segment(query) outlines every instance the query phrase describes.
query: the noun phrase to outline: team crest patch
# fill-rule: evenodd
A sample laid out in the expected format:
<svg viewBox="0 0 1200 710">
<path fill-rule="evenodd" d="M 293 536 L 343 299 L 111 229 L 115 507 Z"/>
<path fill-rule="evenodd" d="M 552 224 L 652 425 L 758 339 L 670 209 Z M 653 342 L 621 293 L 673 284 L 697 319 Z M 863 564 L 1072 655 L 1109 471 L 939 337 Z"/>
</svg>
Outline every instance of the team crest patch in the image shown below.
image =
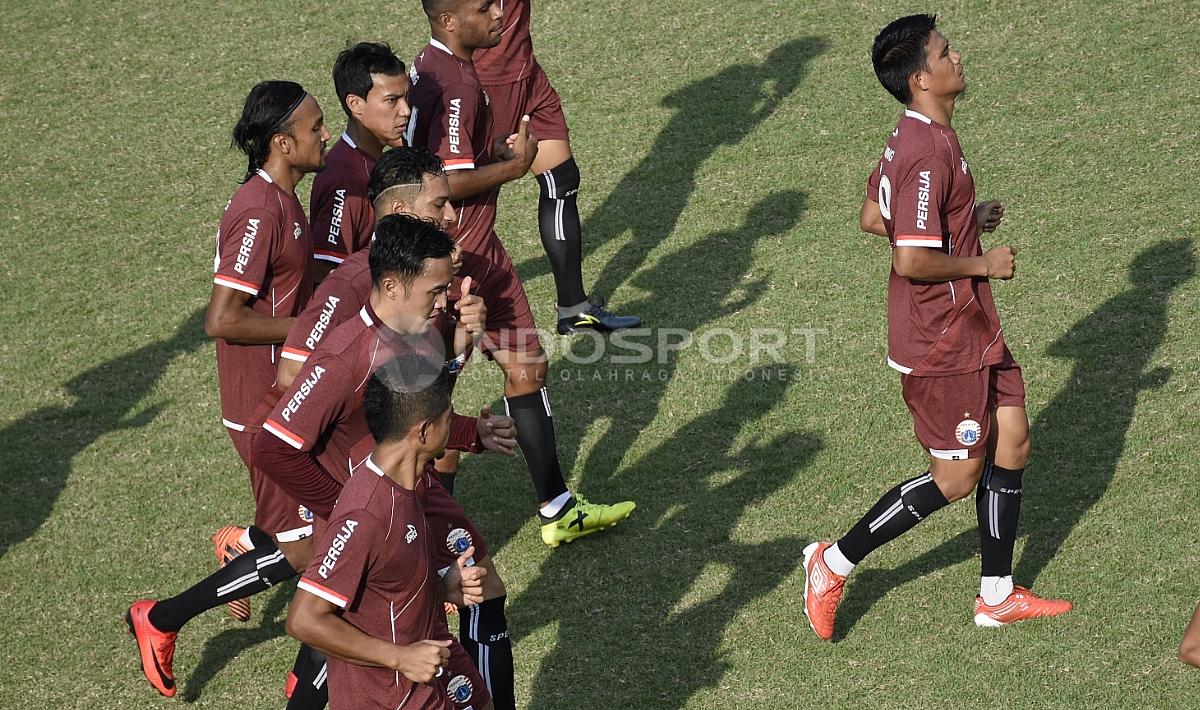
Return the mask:
<svg viewBox="0 0 1200 710">
<path fill-rule="evenodd" d="M 458 704 L 464 704 L 468 702 L 472 696 L 473 692 L 473 687 L 469 679 L 461 674 L 453 678 L 449 683 L 447 687 L 448 696 Z"/>
<path fill-rule="evenodd" d="M 469 532 L 461 528 L 455 528 L 447 535 L 446 544 L 449 551 L 455 555 L 462 555 L 471 546 L 473 541 Z"/>
<path fill-rule="evenodd" d="M 970 419 L 964 419 L 957 425 L 955 433 L 956 438 L 959 443 L 966 446 L 971 446 L 977 443 L 981 434 L 981 426 L 977 421 Z"/>
<path fill-rule="evenodd" d="M 301 520 L 307 523 L 312 523 L 314 519 L 313 513 L 308 509 L 302 505 L 298 507 L 298 513 Z"/>
</svg>

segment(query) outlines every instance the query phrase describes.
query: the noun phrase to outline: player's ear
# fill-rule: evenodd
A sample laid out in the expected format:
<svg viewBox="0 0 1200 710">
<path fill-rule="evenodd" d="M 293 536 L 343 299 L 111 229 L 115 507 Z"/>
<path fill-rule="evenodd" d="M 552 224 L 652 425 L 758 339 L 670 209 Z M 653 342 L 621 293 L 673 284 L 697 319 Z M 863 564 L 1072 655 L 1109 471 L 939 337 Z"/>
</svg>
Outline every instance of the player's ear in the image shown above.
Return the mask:
<svg viewBox="0 0 1200 710">
<path fill-rule="evenodd" d="M 418 424 L 419 428 L 418 437 L 421 444 L 426 444 L 428 440 L 430 430 L 434 422 L 426 420 Z"/>
<path fill-rule="evenodd" d="M 292 145 L 291 136 L 283 131 L 272 136 L 271 141 L 272 149 L 280 151 L 282 154 L 286 155 L 291 152 Z"/>
<path fill-rule="evenodd" d="M 348 94 L 346 97 L 346 104 L 352 116 L 358 118 L 363 110 L 366 102 L 364 98 L 353 94 Z"/>
</svg>

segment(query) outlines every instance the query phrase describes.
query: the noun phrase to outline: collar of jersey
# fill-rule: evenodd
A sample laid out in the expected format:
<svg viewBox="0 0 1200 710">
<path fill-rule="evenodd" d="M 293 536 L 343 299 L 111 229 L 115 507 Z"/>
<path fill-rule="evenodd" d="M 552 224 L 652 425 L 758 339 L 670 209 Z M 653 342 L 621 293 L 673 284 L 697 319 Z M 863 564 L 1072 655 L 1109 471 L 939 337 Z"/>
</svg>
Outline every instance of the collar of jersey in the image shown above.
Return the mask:
<svg viewBox="0 0 1200 710">
<path fill-rule="evenodd" d="M 932 119 L 919 112 L 910 109 L 906 109 L 905 116 L 916 119 L 924 123 L 929 124 L 933 123 Z"/>
<path fill-rule="evenodd" d="M 273 184 L 274 182 L 270 175 L 264 169 L 260 168 L 255 172 L 263 179 L 269 184 Z"/>
<path fill-rule="evenodd" d="M 361 319 L 370 327 L 379 327 L 380 321 L 368 302 L 364 304 L 359 313 Z"/>
<path fill-rule="evenodd" d="M 349 147 L 353 149 L 357 149 L 357 145 L 349 135 L 348 132 L 344 132 L 341 137 L 341 140 L 346 143 Z"/>
<path fill-rule="evenodd" d="M 445 45 L 439 41 L 431 37 L 429 44 L 434 47 L 441 50 L 450 55 L 454 56 L 453 52 Z"/>
<path fill-rule="evenodd" d="M 387 478 L 385 472 L 376 465 L 371 457 L 368 457 L 365 462 L 365 466 L 376 474 L 382 478 Z"/>
</svg>

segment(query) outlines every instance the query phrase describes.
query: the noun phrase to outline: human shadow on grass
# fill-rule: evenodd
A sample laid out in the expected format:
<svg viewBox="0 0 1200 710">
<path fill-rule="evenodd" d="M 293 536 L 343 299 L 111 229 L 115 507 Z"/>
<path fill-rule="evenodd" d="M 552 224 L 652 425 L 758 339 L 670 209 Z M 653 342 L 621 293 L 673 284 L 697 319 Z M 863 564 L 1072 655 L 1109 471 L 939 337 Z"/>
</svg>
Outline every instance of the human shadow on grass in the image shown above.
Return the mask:
<svg viewBox="0 0 1200 710">
<path fill-rule="evenodd" d="M 1028 538 L 1014 572 L 1014 582 L 1031 586 L 1062 548 L 1070 533 L 1106 493 L 1124 450 L 1126 434 L 1133 420 L 1140 392 L 1164 386 L 1171 374 L 1168 368 L 1147 369 L 1165 335 L 1168 321 L 1168 303 L 1173 291 L 1195 275 L 1195 260 L 1190 239 L 1161 242 L 1140 252 L 1129 269 L 1132 287 L 1103 303 L 1096 311 L 1074 324 L 1068 332 L 1048 347 L 1047 354 L 1076 362 L 1065 386 L 1031 424 L 1032 458 L 1025 479 L 1019 533 Z M 844 636 L 885 593 L 901 585 L 935 571 L 976 557 L 979 547 L 978 530 L 969 529 L 896 569 L 865 569 L 853 575 L 838 615 L 837 637 Z M 964 609 L 968 608 L 971 593 L 964 599 Z"/>
<path fill-rule="evenodd" d="M 727 627 L 743 608 L 767 597 L 795 570 L 796 556 L 806 541 L 787 534 L 791 527 L 782 521 L 777 531 L 755 527 L 739 533 L 738 524 L 746 511 L 765 502 L 795 479 L 822 446 L 820 438 L 802 431 L 768 431 L 761 422 L 784 401 L 789 381 L 798 377 L 795 368 L 780 365 L 755 368 L 727 388 L 716 408 L 685 423 L 674 436 L 638 459 L 612 487 L 639 502 L 635 515 L 612 530 L 557 549 L 544 564 L 538 577 L 509 604 L 510 629 L 519 637 L 515 652 L 521 654 L 521 642 L 553 623 L 558 629 L 534 682 L 529 708 L 565 708 L 597 702 L 612 708 L 682 708 L 696 692 L 720 683 L 732 664 L 722 656 L 721 643 Z"/>
<path fill-rule="evenodd" d="M 281 585 L 270 594 L 262 610 L 258 626 L 239 625 L 225 630 L 206 641 L 200 661 L 187 677 L 182 694 L 183 700 L 190 703 L 199 700 L 208 683 L 241 653 L 257 645 L 274 640 L 286 635 L 284 618 L 280 616 L 292 598 L 295 588 L 294 582 L 290 581 Z M 278 677 L 281 694 L 283 689 L 283 674 Z M 222 609 L 210 613 L 225 613 Z"/>
<path fill-rule="evenodd" d="M 146 345 L 95 367 L 73 378 L 63 386 L 75 400 L 71 404 L 42 407 L 23 416 L 0 431 L 0 449 L 5 459 L 5 495 L 0 503 L 0 558 L 11 548 L 34 535 L 48 517 L 70 474 L 74 458 L 105 434 L 124 429 L 139 428 L 151 422 L 161 411 L 160 404 L 137 411 L 136 406 L 154 387 L 174 358 L 198 348 L 208 340 L 203 329 L 204 310 L 200 309 L 183 321 L 172 336 Z"/>
<path fill-rule="evenodd" d="M 676 110 L 640 163 L 629 171 L 582 224 L 583 257 L 628 231 L 631 237 L 593 281 L 595 293 L 610 293 L 640 267 L 651 250 L 672 234 L 695 188 L 697 176 L 703 163 L 722 146 L 739 144 L 776 111 L 799 86 L 811 61 L 828 47 L 826 39 L 807 37 L 792 40 L 776 48 L 760 63 L 745 63 L 725 67 L 715 74 L 682 87 L 662 100 L 663 106 Z M 550 272 L 548 262 L 543 254 L 517 265 L 524 281 Z M 622 304 L 620 311 L 645 315 L 631 304 Z M 665 325 L 674 322 L 670 319 L 660 322 Z"/>
</svg>

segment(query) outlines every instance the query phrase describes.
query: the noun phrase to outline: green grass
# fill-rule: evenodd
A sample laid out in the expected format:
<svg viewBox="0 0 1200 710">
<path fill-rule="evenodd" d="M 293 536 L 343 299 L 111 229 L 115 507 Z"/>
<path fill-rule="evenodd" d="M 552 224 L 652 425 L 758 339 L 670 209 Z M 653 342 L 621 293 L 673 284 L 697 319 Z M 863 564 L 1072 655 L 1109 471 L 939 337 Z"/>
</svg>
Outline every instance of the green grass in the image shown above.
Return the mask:
<svg viewBox="0 0 1200 710">
<path fill-rule="evenodd" d="M 559 449 L 573 483 L 595 500 L 636 499 L 638 512 L 610 534 L 551 552 L 537 541 L 526 474 L 519 461 L 475 457 L 465 463 L 460 498 L 487 534 L 509 587 L 519 695 L 530 708 L 899 707 L 1200 707 L 1200 676 L 1173 659 L 1179 635 L 1200 593 L 1196 484 L 1200 297 L 1194 266 L 1199 58 L 1193 37 L 1200 10 L 1193 2 L 948 2 L 935 8 L 966 65 L 971 89 L 954 118 L 981 195 L 1007 200 L 1006 224 L 987 241 L 1020 247 L 1018 279 L 995 287 L 1008 338 L 1025 371 L 1035 446 L 1018 549 L 1018 579 L 1076 601 L 1070 616 L 989 633 L 968 625 L 978 561 L 973 508 L 960 503 L 868 559 L 849 585 L 836 644 L 818 643 L 802 619 L 800 551 L 809 540 L 841 534 L 886 488 L 924 466 L 894 374 L 883 365 L 886 246 L 856 229 L 863 183 L 899 110 L 871 75 L 866 54 L 876 30 L 913 6 L 888 3 L 549 1 L 536 3 L 533 30 L 539 57 L 563 97 L 584 179 L 585 273 L 619 310 L 639 313 L 655 328 L 820 328 L 812 363 L 799 337 L 785 348 L 787 382 L 735 378 L 760 364 L 742 358 L 716 374 L 692 346 L 660 366 L 633 366 L 638 382 L 609 381 L 610 363 L 577 367 L 557 357 L 552 370 Z M 327 72 L 346 39 L 387 39 L 409 60 L 428 35 L 416 3 L 106 3 L 79 1 L 8 4 L 0 37 L 0 116 L 9 132 L 0 149 L 5 258 L 0 261 L 0 468 L 8 492 L 0 501 L 0 707 L 165 707 L 143 680 L 119 618 L 133 598 L 169 595 L 211 570 L 210 531 L 251 516 L 249 485 L 219 421 L 213 349 L 202 330 L 217 219 L 244 165 L 227 140 L 247 88 L 262 78 L 296 78 L 318 96 L 335 130 L 342 124 Z M 254 599 L 255 619 L 241 627 L 219 612 L 199 618 L 182 634 L 175 663 L 183 698 L 201 707 L 277 707 L 296 644 L 281 634 L 287 588 Z M 553 286 L 535 232 L 536 185 L 526 179 L 503 193 L 499 229 L 524 276 L 539 324 L 553 322 Z M 497 400 L 497 374 L 476 367 L 458 396 L 461 410 Z"/>
</svg>

